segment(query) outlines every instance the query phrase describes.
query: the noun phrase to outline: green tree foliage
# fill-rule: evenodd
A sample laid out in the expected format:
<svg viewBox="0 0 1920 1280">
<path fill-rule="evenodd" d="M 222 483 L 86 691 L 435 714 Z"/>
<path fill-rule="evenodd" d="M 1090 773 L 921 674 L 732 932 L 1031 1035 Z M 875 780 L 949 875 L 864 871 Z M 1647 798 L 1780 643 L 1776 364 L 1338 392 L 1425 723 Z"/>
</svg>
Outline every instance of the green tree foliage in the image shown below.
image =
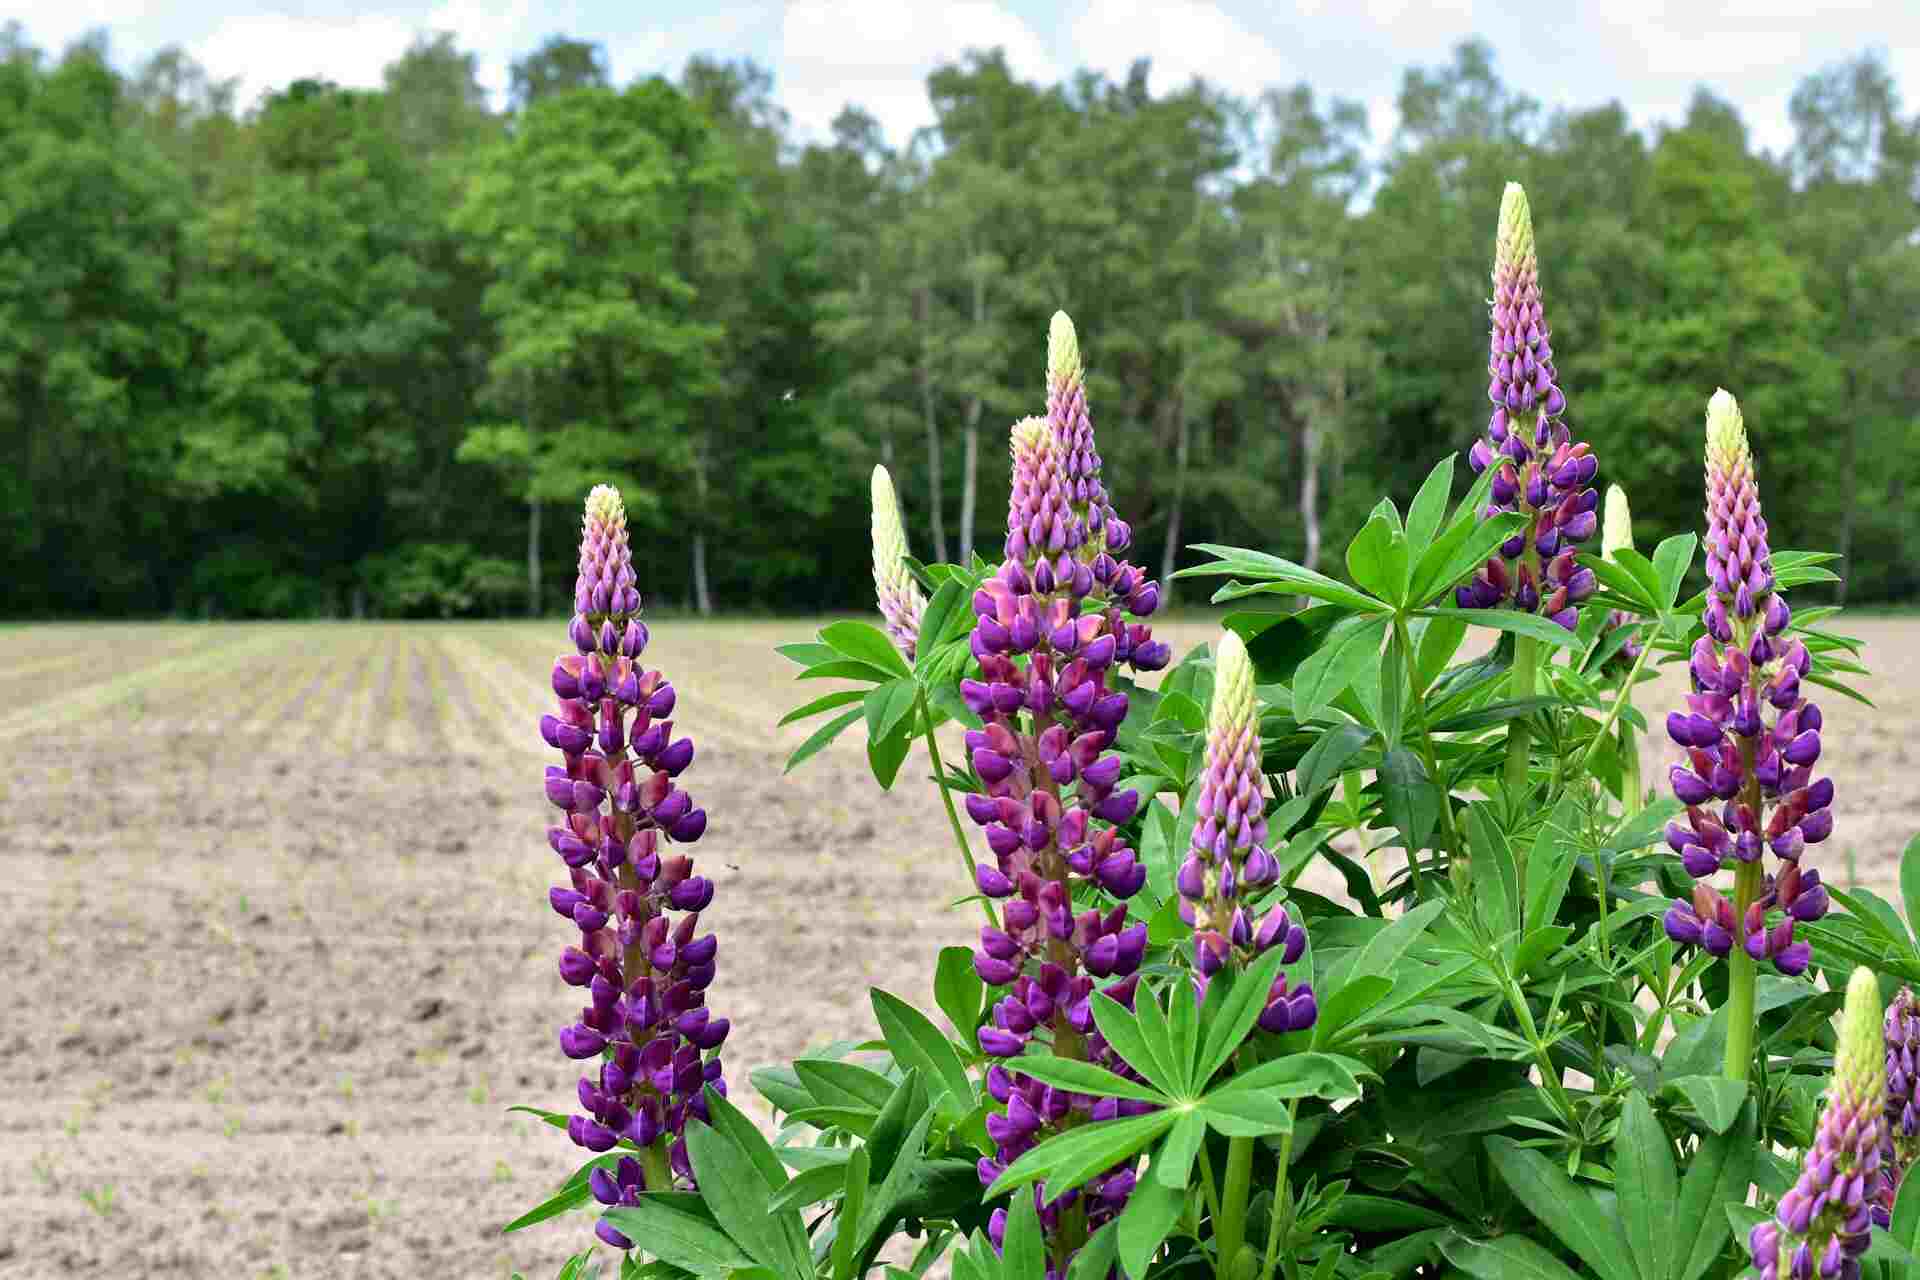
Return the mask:
<svg viewBox="0 0 1920 1280">
<path fill-rule="evenodd" d="M 1865 55 L 1810 76 L 1792 98 L 1793 147 L 1759 155 L 1731 106 L 1701 93 L 1683 119 L 1640 131 L 1617 102 L 1553 113 L 1507 83 L 1484 43 L 1404 73 L 1395 134 L 1375 136 L 1362 109 L 1297 84 L 1239 100 L 1201 81 L 1153 94 L 1145 61 L 1115 79 L 1084 71 L 1052 86 L 1022 81 L 1000 52 L 970 52 L 929 76 L 930 127 L 891 144 L 872 115 L 851 103 L 824 138 L 796 137 L 764 68 L 696 58 L 678 79 L 617 84 L 599 45 L 558 34 L 516 61 L 499 111 L 452 34 L 421 36 L 369 91 L 303 80 L 250 105 L 176 49 L 119 73 L 99 37 L 49 56 L 15 25 L 0 38 L 0 432 L 0 545 L 11 567 L 0 613 L 462 614 L 559 608 L 573 536 L 548 505 L 609 479 L 627 492 L 649 598 L 696 608 L 865 609 L 866 475 L 876 461 L 894 469 L 914 547 L 932 559 L 998 549 L 1006 431 L 1045 391 L 1030 339 L 1059 307 L 1079 317 L 1108 485 L 1163 579 L 1202 541 L 1277 546 L 1310 563 L 1359 527 L 1380 490 L 1408 499 L 1434 456 L 1466 447 L 1482 426 L 1489 226 L 1504 182 L 1526 182 L 1538 217 L 1544 294 L 1573 420 L 1649 529 L 1691 527 L 1701 411 L 1716 384 L 1736 390 L 1760 439 L 1764 483 L 1793 486 L 1769 511 L 1784 546 L 1834 531 L 1854 599 L 1911 599 L 1920 577 L 1920 125 L 1881 59 Z"/>
</svg>

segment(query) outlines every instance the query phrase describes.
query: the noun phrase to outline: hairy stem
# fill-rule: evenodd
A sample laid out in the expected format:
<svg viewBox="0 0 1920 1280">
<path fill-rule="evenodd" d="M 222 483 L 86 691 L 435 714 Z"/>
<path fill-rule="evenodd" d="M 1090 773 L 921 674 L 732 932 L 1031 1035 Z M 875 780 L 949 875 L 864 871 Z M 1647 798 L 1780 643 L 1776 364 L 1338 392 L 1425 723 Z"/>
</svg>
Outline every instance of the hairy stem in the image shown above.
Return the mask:
<svg viewBox="0 0 1920 1280">
<path fill-rule="evenodd" d="M 1441 787 L 1437 757 L 1425 708 L 1424 692 L 1419 677 L 1417 660 L 1404 617 L 1396 614 L 1393 623 L 1398 644 L 1403 654 L 1411 707 L 1420 722 L 1423 759 L 1429 778 L 1442 791 L 1440 817 L 1442 850 L 1449 858 L 1450 867 L 1463 865 L 1458 837 L 1453 820 L 1450 789 Z M 1414 850 L 1408 850 L 1409 869 L 1417 901 L 1423 896 Z"/>
<path fill-rule="evenodd" d="M 1526 787 L 1528 770 L 1531 729 L 1530 717 L 1517 717 L 1509 722 L 1504 778 L 1509 794 L 1517 798 Z M 1536 692 L 1540 641 L 1530 636 L 1516 635 L 1515 652 L 1511 670 L 1510 697 L 1516 700 L 1533 697 Z"/>
<path fill-rule="evenodd" d="M 1633 692 L 1653 647 L 1650 636 L 1622 684 L 1608 713 L 1583 754 L 1579 767 L 1582 772 L 1590 766 L 1600 744 L 1609 735 L 1625 707 L 1630 704 Z M 1519 658 L 1516 650 L 1515 673 L 1519 671 Z M 1633 772 L 1637 786 L 1637 756 Z M 1639 806 L 1635 802 L 1629 812 L 1636 812 Z M 1509 776 L 1511 777 L 1512 761 L 1509 757 Z M 1623 733 L 1623 748 L 1627 742 Z"/>
<path fill-rule="evenodd" d="M 944 782 L 944 768 L 937 744 L 937 740 L 924 687 L 917 692 L 918 711 L 935 777 L 936 788 L 940 795 L 955 839 L 966 867 L 969 886 L 976 884 L 976 864 L 953 802 L 950 790 Z M 982 897 L 981 906 L 989 924 L 998 928 L 998 919 L 991 902 Z"/>
<path fill-rule="evenodd" d="M 1216 1251 L 1216 1274 L 1219 1280 L 1230 1280 L 1235 1273 L 1235 1263 L 1244 1245 L 1247 1205 L 1250 1187 L 1253 1146 L 1252 1137 L 1233 1137 L 1229 1141 L 1224 1182 L 1221 1190 L 1220 1211 L 1214 1235 Z"/>
<path fill-rule="evenodd" d="M 1277 1179 L 1269 1219 L 1269 1227 L 1260 1280 L 1271 1280 L 1276 1264 L 1278 1250 L 1282 1236 L 1283 1219 L 1290 1219 L 1292 1212 L 1289 1177 L 1291 1154 L 1294 1137 L 1293 1123 L 1297 1118 L 1298 1098 L 1289 1101 L 1288 1110 L 1290 1123 L 1288 1131 L 1284 1134 L 1278 1156 Z"/>
</svg>

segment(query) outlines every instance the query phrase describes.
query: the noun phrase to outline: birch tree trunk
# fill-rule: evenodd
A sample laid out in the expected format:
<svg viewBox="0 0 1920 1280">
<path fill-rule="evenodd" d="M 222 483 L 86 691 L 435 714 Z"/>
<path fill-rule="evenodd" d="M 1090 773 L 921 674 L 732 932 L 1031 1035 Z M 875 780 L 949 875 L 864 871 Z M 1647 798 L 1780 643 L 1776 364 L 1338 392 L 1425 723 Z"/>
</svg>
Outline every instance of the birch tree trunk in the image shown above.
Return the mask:
<svg viewBox="0 0 1920 1280">
<path fill-rule="evenodd" d="M 1178 381 L 1174 413 L 1176 433 L 1173 486 L 1160 571 L 1161 600 L 1170 607 L 1174 598 L 1174 574 L 1180 541 L 1185 488 L 1190 453 L 1191 431 L 1188 386 L 1191 370 L 1191 358 L 1183 358 Z M 1193 317 L 1191 286 L 1183 290 L 1183 316 L 1190 323 Z"/>
<path fill-rule="evenodd" d="M 703 616 L 712 614 L 712 602 L 709 587 L 706 551 L 707 547 L 704 526 L 697 524 L 691 540 L 691 571 L 696 610 Z M 697 512 L 704 513 L 708 510 L 708 488 L 707 463 L 703 449 L 697 447 L 694 462 L 694 474 Z"/>
<path fill-rule="evenodd" d="M 529 617 L 538 617 L 541 611 L 542 591 L 541 557 L 542 505 L 532 488 L 533 475 L 529 473 L 527 564 L 527 573 L 529 593 Z M 535 432 L 533 417 L 531 388 L 528 380 L 522 379 L 523 418 L 526 422 L 530 444 Z"/>
<path fill-rule="evenodd" d="M 928 450 L 928 472 L 929 501 L 934 558 L 942 562 L 947 560 L 943 511 L 943 483 L 939 431 L 935 413 L 935 401 L 930 361 L 930 290 L 924 284 L 915 292 L 915 315 L 919 330 L 919 359 L 916 372 L 920 390 Z"/>
<path fill-rule="evenodd" d="M 983 399 L 977 392 L 970 400 L 964 424 L 962 494 L 959 533 L 958 559 L 961 564 L 970 564 L 973 550 L 977 492 L 978 430 L 984 407 Z M 984 328 L 987 318 L 985 274 L 976 264 L 973 283 L 973 323 L 976 333 Z"/>
</svg>

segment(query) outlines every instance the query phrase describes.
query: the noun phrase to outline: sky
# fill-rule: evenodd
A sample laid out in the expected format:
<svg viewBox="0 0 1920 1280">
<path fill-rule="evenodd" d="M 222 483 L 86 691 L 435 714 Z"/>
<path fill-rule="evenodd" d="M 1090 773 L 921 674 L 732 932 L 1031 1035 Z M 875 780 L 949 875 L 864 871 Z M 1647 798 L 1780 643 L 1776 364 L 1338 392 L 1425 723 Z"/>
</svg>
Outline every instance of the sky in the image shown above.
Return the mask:
<svg viewBox="0 0 1920 1280">
<path fill-rule="evenodd" d="M 292 0 L 253 5 L 202 0 L 0 0 L 0 19 L 19 17 L 31 42 L 55 52 L 89 29 L 106 29 L 114 62 L 128 69 L 167 44 L 180 44 L 214 76 L 240 79 L 241 103 L 305 75 L 369 87 L 418 32 L 450 30 L 480 59 L 482 82 L 503 102 L 510 62 L 556 32 L 602 42 L 617 83 L 656 72 L 673 76 L 693 54 L 751 58 L 774 71 L 775 91 L 804 139 L 823 137 L 841 106 L 857 102 L 876 115 L 895 144 L 932 119 L 923 84 L 928 71 L 971 47 L 1003 47 L 1016 74 L 1048 84 L 1086 66 L 1120 78 L 1141 55 L 1151 57 L 1153 91 L 1176 89 L 1197 74 L 1242 95 L 1306 81 L 1319 93 L 1366 103 L 1375 140 L 1390 138 L 1397 118 L 1392 104 L 1406 66 L 1445 64 L 1455 43 L 1476 34 L 1492 44 L 1502 79 L 1550 106 L 1587 107 L 1618 99 L 1640 127 L 1679 118 L 1698 84 L 1738 106 L 1757 146 L 1779 151 L 1793 138 L 1786 105 L 1796 83 L 1813 71 L 1872 47 L 1883 51 L 1911 110 L 1920 99 L 1920 4 L 1912 0 L 1406 0 L 684 0 Z"/>
</svg>

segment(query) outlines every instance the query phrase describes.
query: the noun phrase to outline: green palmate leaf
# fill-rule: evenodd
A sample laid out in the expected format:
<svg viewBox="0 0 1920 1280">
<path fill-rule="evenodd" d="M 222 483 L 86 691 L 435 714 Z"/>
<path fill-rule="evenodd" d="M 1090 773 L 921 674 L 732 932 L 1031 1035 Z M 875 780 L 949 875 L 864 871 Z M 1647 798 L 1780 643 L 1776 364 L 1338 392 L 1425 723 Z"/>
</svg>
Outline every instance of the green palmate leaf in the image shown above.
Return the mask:
<svg viewBox="0 0 1920 1280">
<path fill-rule="evenodd" d="M 861 701 L 868 697 L 868 691 L 856 689 L 843 689 L 823 696 L 786 713 L 778 723 L 782 726 L 810 717 L 823 711 Z"/>
<path fill-rule="evenodd" d="M 1089 1239 L 1087 1243 L 1076 1255 L 1068 1269 L 1067 1280 L 1105 1280 L 1118 1258 L 1118 1222 L 1113 1221 L 1100 1228 Z M 1136 1276 L 1132 1280 L 1141 1280 Z"/>
<path fill-rule="evenodd" d="M 1901 891 L 1909 928 L 1920 928 L 1920 835 L 1916 835 L 1906 846 L 1901 857 L 1899 874 Z"/>
<path fill-rule="evenodd" d="M 1044 1240 L 1036 1206 L 1031 1196 L 1016 1196 L 1009 1212 L 1002 1256 L 1002 1274 L 1005 1280 L 1042 1280 L 1045 1270 Z"/>
<path fill-rule="evenodd" d="M 863 701 L 870 742 L 878 742 L 887 738 L 914 710 L 918 703 L 919 685 L 910 677 L 903 677 L 870 690 Z"/>
<path fill-rule="evenodd" d="M 1409 601 L 1423 605 L 1443 596 L 1489 559 L 1501 543 L 1523 528 L 1526 520 L 1517 513 L 1507 512 L 1483 522 L 1476 520 L 1457 521 L 1422 554 L 1413 572 Z"/>
<path fill-rule="evenodd" d="M 1452 1227 L 1454 1223 L 1452 1219 L 1429 1208 L 1404 1201 L 1363 1194 L 1346 1194 L 1332 1207 L 1327 1220 L 1330 1225 L 1352 1227 L 1374 1233 Z"/>
<path fill-rule="evenodd" d="M 818 729 L 790 755 L 782 772 L 789 772 L 827 746 L 842 732 L 856 721 L 862 718 L 863 708 L 856 707 Z"/>
<path fill-rule="evenodd" d="M 1503 1180 L 1534 1216 L 1550 1229 L 1570 1251 L 1587 1262 L 1605 1280 L 1641 1280 L 1618 1223 L 1604 1215 L 1591 1195 L 1546 1158 L 1505 1137 L 1491 1136 L 1484 1140 L 1487 1151 Z"/>
<path fill-rule="evenodd" d="M 1660 1280 L 1672 1276 L 1679 1262 L 1679 1240 L 1673 1230 L 1673 1212 L 1679 1190 L 1671 1145 L 1644 1095 L 1636 1091 L 1626 1095 L 1615 1143 L 1614 1173 L 1619 1219 L 1632 1257 L 1639 1262 L 1642 1275 Z"/>
<path fill-rule="evenodd" d="M 769 1211 L 775 1213 L 798 1209 L 838 1197 L 844 1187 L 847 1173 L 845 1160 L 833 1164 L 817 1166 L 798 1173 L 769 1202 Z"/>
<path fill-rule="evenodd" d="M 1383 975 L 1352 979 L 1345 983 L 1329 998 L 1321 1002 L 1313 1033 L 1313 1044 L 1323 1047 L 1334 1044 L 1338 1036 L 1351 1023 L 1355 1023 L 1384 1000 L 1392 990 L 1393 982 Z"/>
<path fill-rule="evenodd" d="M 1410 554 L 1416 559 L 1428 549 L 1444 518 L 1450 493 L 1454 467 L 1454 455 L 1448 453 L 1432 469 L 1416 495 L 1409 509 L 1406 524 L 1406 538 Z"/>
<path fill-rule="evenodd" d="M 1381 514 L 1374 514 L 1348 544 L 1346 556 L 1349 571 L 1355 583 L 1376 597 L 1394 604 L 1405 603 L 1410 565 L 1406 535 Z"/>
<path fill-rule="evenodd" d="M 1612 558 L 1613 563 L 1624 569 L 1638 585 L 1641 597 L 1655 605 L 1658 613 L 1658 605 L 1664 598 L 1664 585 L 1657 569 L 1645 555 L 1631 548 L 1621 548 L 1616 550 Z"/>
<path fill-rule="evenodd" d="M 602 1216 L 631 1240 L 645 1241 L 644 1249 L 658 1259 L 699 1277 L 727 1277 L 731 1272 L 753 1266 L 754 1260 L 724 1232 L 705 1220 L 667 1206 L 646 1196 L 638 1206 L 619 1206 L 607 1209 Z"/>
<path fill-rule="evenodd" d="M 1096 991 L 1091 1000 L 1093 1016 L 1102 1036 L 1120 1057 L 1164 1093 L 1173 1094 L 1178 1091 L 1179 1077 L 1170 1058 L 1172 1045 L 1166 1039 L 1166 1028 L 1156 1000 L 1150 991 L 1141 993 L 1132 1013 L 1104 992 Z M 1151 1027 L 1144 1022 L 1151 1018 Z"/>
<path fill-rule="evenodd" d="M 869 664 L 895 676 L 911 674 L 901 654 L 887 635 L 877 627 L 863 621 L 843 620 L 828 625 L 819 632 L 820 639 L 845 657 Z"/>
<path fill-rule="evenodd" d="M 912 741 L 905 733 L 897 733 L 878 742 L 870 740 L 867 746 L 867 752 L 872 773 L 883 791 L 890 790 L 906 757 L 910 752 Z"/>
<path fill-rule="evenodd" d="M 1232 977 L 1224 1000 L 1208 1012 L 1200 1062 L 1194 1080 L 1203 1085 L 1213 1077 L 1246 1039 L 1263 1008 L 1274 979 L 1283 967 L 1284 947 L 1274 946 L 1261 956 L 1244 972 Z M 1214 996 L 1214 986 L 1227 986 L 1221 982 L 1223 974 L 1215 977 L 1209 985 L 1209 997 Z"/>
<path fill-rule="evenodd" d="M 1670 1273 L 1674 1280 L 1698 1280 L 1718 1260 L 1729 1231 L 1725 1215 L 1713 1211 L 1717 1205 L 1743 1204 L 1748 1196 L 1755 1145 L 1751 1113 L 1746 1113 L 1732 1131 L 1704 1139 L 1688 1164 L 1671 1221 L 1679 1230 L 1678 1268 Z"/>
<path fill-rule="evenodd" d="M 1115 1236 L 1119 1260 L 1127 1275 L 1134 1280 L 1143 1280 L 1154 1255 L 1178 1220 L 1184 1204 L 1184 1193 L 1179 1189 L 1167 1187 L 1154 1179 L 1146 1179 L 1137 1185 L 1118 1221 Z"/>
<path fill-rule="evenodd" d="M 934 989 L 936 1003 L 965 1041 L 971 1042 L 980 1015 L 984 986 L 973 966 L 973 952 L 969 947 L 955 946 L 941 949 L 937 961 Z"/>
<path fill-rule="evenodd" d="M 1351 685 L 1362 669 L 1378 662 L 1381 644 L 1390 620 L 1377 615 L 1345 618 L 1331 630 L 1319 649 L 1299 665 L 1293 688 L 1293 717 L 1303 725 L 1323 714 L 1334 698 Z"/>
<path fill-rule="evenodd" d="M 1401 833 L 1401 846 L 1411 854 L 1424 848 L 1438 821 L 1442 799 L 1440 790 L 1428 776 L 1420 758 L 1407 748 L 1400 747 L 1387 752 L 1380 765 L 1378 775 L 1388 822 Z"/>
<path fill-rule="evenodd" d="M 1440 1238 L 1440 1246 L 1447 1259 L 1462 1272 L 1479 1280 L 1580 1280 L 1579 1275 L 1538 1244 L 1521 1236 L 1505 1236 L 1485 1241 L 1475 1241 L 1458 1234 L 1450 1234 Z"/>
<path fill-rule="evenodd" d="M 1292 1118 L 1285 1103 L 1275 1094 L 1248 1090 L 1214 1093 L 1201 1101 L 1198 1110 L 1211 1128 L 1230 1137 L 1253 1137 L 1284 1134 L 1292 1129 Z"/>
<path fill-rule="evenodd" d="M 792 1062 L 793 1069 L 815 1100 L 825 1105 L 863 1107 L 877 1111 L 888 1103 L 897 1088 L 896 1083 L 885 1076 L 854 1063 L 817 1058 L 803 1057 Z"/>
<path fill-rule="evenodd" d="M 895 1060 L 904 1066 L 917 1068 L 937 1095 L 944 1095 L 960 1110 L 971 1108 L 973 1092 L 964 1064 L 946 1037 L 919 1011 L 891 994 L 876 988 L 870 993 L 873 1008 Z"/>
<path fill-rule="evenodd" d="M 1413 625 L 1420 630 L 1416 650 L 1416 665 L 1422 694 L 1451 661 L 1470 630 L 1463 619 L 1429 619 L 1415 619 Z"/>
<path fill-rule="evenodd" d="M 1727 1080 L 1722 1076 L 1697 1074 L 1681 1077 L 1669 1082 L 1693 1107 L 1707 1127 L 1716 1134 L 1726 1132 L 1740 1116 L 1747 1092 L 1746 1083 Z"/>
<path fill-rule="evenodd" d="M 1920 1255 L 1920 1176 L 1907 1176 L 1902 1179 L 1892 1211 L 1888 1234 L 1893 1242 L 1911 1254 Z"/>
<path fill-rule="evenodd" d="M 1143 1115 L 1083 1125 L 1056 1135 L 1015 1160 L 987 1190 L 986 1197 L 990 1199 L 1011 1190 L 1044 1179 L 1054 1195 L 1078 1185 L 1126 1157 L 1145 1149 L 1172 1125 L 1178 1113 L 1166 1110 Z"/>
<path fill-rule="evenodd" d="M 790 1067 L 756 1068 L 749 1073 L 749 1079 L 757 1091 L 777 1110 L 787 1112 L 815 1105 L 818 1100 L 814 1098 Z"/>
<path fill-rule="evenodd" d="M 853 1280 L 858 1252 L 859 1236 L 858 1225 L 864 1213 L 870 1173 L 868 1150 L 863 1146 L 855 1148 L 847 1163 L 845 1187 L 829 1257 L 830 1271 L 833 1280 Z"/>
<path fill-rule="evenodd" d="M 1012 1060 L 1010 1067 L 1045 1083 L 1076 1092 L 1097 1096 L 1133 1099 L 1165 1105 L 1173 1100 L 1160 1091 L 1127 1079 L 1095 1064 L 1043 1054 L 1031 1054 Z"/>
<path fill-rule="evenodd" d="M 1364 611 L 1381 611 L 1385 604 L 1333 579 L 1285 559 L 1260 552 L 1211 544 L 1193 544 L 1193 549 L 1216 556 L 1214 562 L 1177 571 L 1171 576 L 1175 579 L 1200 576 L 1227 576 L 1264 584 L 1260 590 L 1281 594 L 1304 595 Z M 1221 593 L 1216 593 L 1215 600 L 1221 599 Z"/>
<path fill-rule="evenodd" d="M 1202 1145 L 1207 1127 L 1202 1115 L 1195 1110 L 1177 1113 L 1159 1113 L 1177 1117 L 1177 1122 L 1171 1122 L 1167 1138 L 1155 1154 L 1149 1171 L 1154 1180 L 1169 1188 L 1184 1189 L 1192 1176 L 1192 1164 Z M 1063 1190 L 1067 1184 L 1062 1182 L 1055 1191 Z"/>
<path fill-rule="evenodd" d="M 556 1275 L 556 1280 L 585 1280 L 589 1277 L 598 1275 L 598 1264 L 592 1260 L 593 1248 L 589 1248 L 570 1257 Z"/>
<path fill-rule="evenodd" d="M 776 652 L 803 667 L 809 667 L 840 658 L 838 652 L 828 645 L 811 642 L 781 644 L 775 647 Z"/>
<path fill-rule="evenodd" d="M 1314 744 L 1301 759 L 1295 771 L 1298 793 L 1304 796 L 1311 796 L 1330 784 L 1347 768 L 1348 764 L 1367 744 L 1373 735 L 1366 727 L 1342 721 L 1318 736 Z"/>
<path fill-rule="evenodd" d="M 1672 610 L 1686 574 L 1691 566 L 1699 541 L 1693 533 L 1670 536 L 1660 543 L 1654 553 L 1653 566 L 1659 587 L 1657 601 L 1663 612 Z"/>
<path fill-rule="evenodd" d="M 1504 609 L 1465 610 L 1448 607 L 1424 610 L 1423 616 L 1458 619 L 1472 625 L 1493 628 L 1536 639 L 1563 649 L 1573 650 L 1578 648 L 1578 640 L 1574 633 L 1541 616 Z"/>
<path fill-rule="evenodd" d="M 1523 928 L 1518 866 L 1505 834 L 1494 820 L 1490 803 L 1475 802 L 1468 811 L 1474 855 L 1473 870 L 1477 902 L 1495 937 Z"/>
<path fill-rule="evenodd" d="M 1581 823 L 1581 810 L 1577 797 L 1571 791 L 1563 797 L 1536 837 L 1526 861 L 1525 920 L 1545 926 L 1556 918 L 1571 878 L 1571 869 L 1578 854 L 1578 833 Z"/>
<path fill-rule="evenodd" d="M 1360 1096 L 1359 1075 L 1373 1073 L 1363 1062 L 1340 1055 L 1317 1052 L 1300 1052 L 1286 1055 L 1235 1075 L 1219 1088 L 1207 1094 L 1209 1100 L 1241 1092 L 1259 1092 L 1280 1098 L 1316 1097 L 1336 1101 Z M 1363 982 L 1379 982 L 1383 979 L 1364 979 Z"/>
<path fill-rule="evenodd" d="M 769 1213 L 770 1191 L 764 1178 L 734 1141 L 708 1125 L 696 1121 L 685 1126 L 689 1159 L 708 1207 L 719 1226 L 755 1260 L 765 1265 L 800 1275 L 805 1255 L 792 1253 L 790 1239 L 782 1228 L 783 1215 Z"/>
<path fill-rule="evenodd" d="M 1530 716 L 1540 711 L 1564 705 L 1565 700 L 1557 696 L 1537 695 L 1532 697 L 1494 702 L 1482 707 L 1453 714 L 1435 722 L 1429 727 L 1433 733 L 1470 732 Z"/>
<path fill-rule="evenodd" d="M 840 679 L 855 680 L 871 683 L 882 683 L 895 678 L 896 672 L 875 666 L 869 663 L 841 657 L 811 666 L 801 672 L 797 679 Z"/>
<path fill-rule="evenodd" d="M 515 1232 L 582 1206 L 591 1198 L 591 1187 L 584 1179 L 572 1180 L 556 1194 L 502 1227 L 502 1234 Z M 618 1157 L 608 1156 L 589 1163 L 585 1168 L 590 1169 L 597 1166 L 613 1169 Z"/>
<path fill-rule="evenodd" d="M 929 664 L 929 655 L 943 641 L 956 622 L 963 621 L 969 611 L 966 588 L 961 579 L 949 579 L 934 594 L 923 611 L 916 644 L 915 669 L 923 672 Z"/>
</svg>

